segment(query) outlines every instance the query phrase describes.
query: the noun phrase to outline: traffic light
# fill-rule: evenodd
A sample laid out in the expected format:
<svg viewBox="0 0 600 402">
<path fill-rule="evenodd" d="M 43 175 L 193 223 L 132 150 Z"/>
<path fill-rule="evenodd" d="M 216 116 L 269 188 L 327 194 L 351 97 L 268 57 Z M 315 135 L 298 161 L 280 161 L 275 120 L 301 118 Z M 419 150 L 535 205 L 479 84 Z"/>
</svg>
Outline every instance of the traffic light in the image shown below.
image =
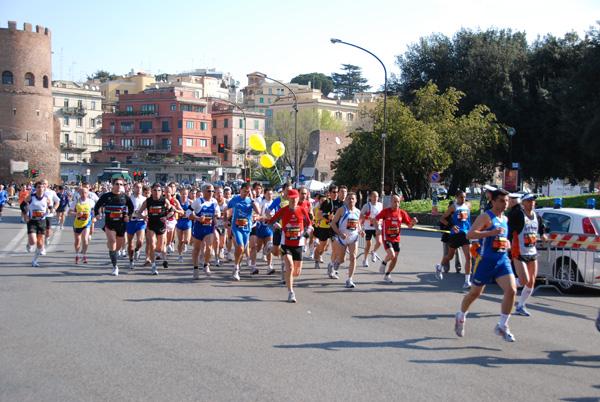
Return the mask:
<svg viewBox="0 0 600 402">
<path fill-rule="evenodd" d="M 32 169 L 31 171 L 31 175 L 34 179 L 35 178 L 39 176 L 39 171 L 35 169 Z"/>
<path fill-rule="evenodd" d="M 30 177 L 30 173 L 29 169 L 23 171 L 24 176 L 28 178 Z"/>
<path fill-rule="evenodd" d="M 245 182 L 250 183 L 251 179 L 251 169 L 249 168 L 242 168 L 242 178 Z"/>
<path fill-rule="evenodd" d="M 138 181 L 138 172 L 135 171 L 131 174 L 133 174 L 133 179 L 134 181 Z"/>
<path fill-rule="evenodd" d="M 218 153 L 225 153 L 225 144 L 223 143 L 219 143 L 218 146 Z"/>
</svg>

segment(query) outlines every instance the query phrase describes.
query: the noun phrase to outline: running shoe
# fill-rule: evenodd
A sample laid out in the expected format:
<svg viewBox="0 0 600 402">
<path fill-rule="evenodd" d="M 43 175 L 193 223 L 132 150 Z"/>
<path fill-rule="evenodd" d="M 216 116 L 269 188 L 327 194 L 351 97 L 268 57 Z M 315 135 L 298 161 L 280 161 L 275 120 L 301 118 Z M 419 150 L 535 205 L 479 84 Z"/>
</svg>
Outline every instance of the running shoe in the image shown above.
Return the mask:
<svg viewBox="0 0 600 402">
<path fill-rule="evenodd" d="M 129 269 L 134 269 L 135 267 L 134 261 L 130 261 L 129 264 Z"/>
<path fill-rule="evenodd" d="M 509 342 L 515 342 L 515 338 L 511 332 L 510 331 L 508 325 L 500 326 L 500 324 L 497 324 L 494 330 L 494 333 L 501 336 L 504 341 Z"/>
<path fill-rule="evenodd" d="M 28 243 L 27 242 L 26 249 L 27 252 L 31 252 L 32 248 L 32 246 Z"/>
<path fill-rule="evenodd" d="M 46 255 L 46 253 L 47 253 L 45 248 L 42 248 L 40 252 L 40 255 Z"/>
<path fill-rule="evenodd" d="M 39 263 L 37 261 L 33 261 L 32 263 L 32 267 L 40 267 Z"/>
<path fill-rule="evenodd" d="M 79 261 L 79 257 L 78 254 L 75 258 L 75 265 L 77 265 Z"/>
<path fill-rule="evenodd" d="M 375 253 L 372 250 L 371 252 L 371 256 L 372 262 L 376 262 L 377 258 Z"/>
<path fill-rule="evenodd" d="M 468 290 L 471 289 L 472 284 L 467 282 L 463 283 L 463 289 L 464 289 Z"/>
<path fill-rule="evenodd" d="M 368 261 L 366 258 L 363 262 L 363 267 L 368 267 L 369 265 Z"/>
<path fill-rule="evenodd" d="M 179 264 L 180 263 L 183 263 L 184 261 L 183 255 L 180 255 L 178 259 Z"/>
<path fill-rule="evenodd" d="M 152 267 L 151 275 L 157 275 L 159 274 L 158 271 L 157 267 L 155 265 L 153 266 Z"/>
<path fill-rule="evenodd" d="M 317 261 L 315 261 L 315 267 L 313 268 L 317 269 L 321 269 L 320 263 Z"/>
<path fill-rule="evenodd" d="M 139 251 L 135 251 L 134 257 L 134 261 L 138 261 L 140 257 L 140 251 L 138 250 Z"/>
<path fill-rule="evenodd" d="M 232 275 L 232 279 L 235 281 L 240 281 L 239 270 L 234 268 L 233 271 Z"/>
<path fill-rule="evenodd" d="M 224 249 L 220 249 L 219 252 L 219 259 L 223 259 L 225 258 L 225 254 Z"/>
<path fill-rule="evenodd" d="M 526 310 L 524 306 L 521 306 L 517 305 L 515 311 L 514 315 L 525 316 L 531 316 L 531 314 Z"/>
<path fill-rule="evenodd" d="M 156 262 L 157 261 L 162 259 L 160 255 L 158 255 L 158 252 L 155 257 Z"/>
<path fill-rule="evenodd" d="M 168 267 L 168 262 L 169 261 L 165 260 L 163 262 L 163 268 L 167 269 Z"/>
<path fill-rule="evenodd" d="M 346 282 L 346 287 L 349 288 L 355 288 L 355 284 L 353 282 L 351 278 L 348 278 Z"/>
<path fill-rule="evenodd" d="M 383 275 L 386 274 L 386 265 L 382 263 L 379 268 L 379 273 Z"/>
<path fill-rule="evenodd" d="M 463 320 L 459 320 L 459 313 L 456 313 L 455 326 L 455 332 L 457 336 L 462 337 L 464 336 L 464 328 L 465 322 L 463 318 Z"/>
<path fill-rule="evenodd" d="M 265 253 L 268 254 L 271 252 L 271 249 L 273 245 L 271 241 L 268 241 L 265 247 Z"/>
<path fill-rule="evenodd" d="M 206 276 L 212 276 L 211 269 L 210 271 L 210 266 L 208 265 L 207 264 L 204 268 L 204 269 Z"/>
<path fill-rule="evenodd" d="M 184 244 L 183 247 L 183 253 L 187 252 L 188 246 L 187 248 L 187 244 Z"/>
<path fill-rule="evenodd" d="M 194 268 L 193 271 L 193 279 L 195 280 L 199 280 L 200 278 L 199 270 L 198 268 Z"/>
<path fill-rule="evenodd" d="M 319 263 L 323 264 L 324 262 L 323 258 L 321 255 L 319 258 Z"/>
<path fill-rule="evenodd" d="M 393 283 L 393 281 L 390 274 L 385 274 L 384 277 L 384 281 L 388 282 L 389 283 Z"/>
<path fill-rule="evenodd" d="M 87 261 L 86 256 L 82 256 L 82 259 L 83 263 L 87 264 Z"/>
<path fill-rule="evenodd" d="M 327 273 L 330 279 L 337 279 L 339 278 L 336 274 L 333 267 L 333 264 L 329 263 L 331 264 L 328 264 Z"/>
<path fill-rule="evenodd" d="M 267 262 L 267 256 L 265 255 L 263 255 L 261 260 L 264 262 Z"/>
<path fill-rule="evenodd" d="M 291 303 L 296 303 L 297 301 L 294 292 L 289 292 L 288 295 L 288 302 Z"/>
<path fill-rule="evenodd" d="M 119 269 L 118 267 L 114 267 L 113 271 L 111 275 L 112 276 L 118 276 L 119 274 Z"/>
<path fill-rule="evenodd" d="M 171 244 L 169 244 L 167 248 L 167 253 L 173 253 L 173 248 Z"/>
<path fill-rule="evenodd" d="M 435 268 L 435 277 L 439 280 L 443 280 L 442 266 L 441 268 L 440 264 L 437 264 Z"/>
<path fill-rule="evenodd" d="M 215 266 L 220 267 L 220 260 L 218 259 L 216 259 L 215 264 Z"/>
<path fill-rule="evenodd" d="M 456 273 L 460 273 L 461 271 L 461 265 L 456 265 L 458 266 L 455 266 Z"/>
<path fill-rule="evenodd" d="M 226 256 L 226 260 L 228 261 L 232 261 L 232 259 L 231 252 L 227 252 Z"/>
<path fill-rule="evenodd" d="M 314 252 L 310 252 L 308 257 L 309 259 L 313 259 L 314 257 Z"/>
<path fill-rule="evenodd" d="M 150 266 L 151 264 L 151 262 L 148 258 L 143 265 L 144 266 Z"/>
<path fill-rule="evenodd" d="M 255 275 L 259 274 L 259 269 L 258 269 L 255 267 L 251 269 L 250 274 L 251 275 Z"/>
<path fill-rule="evenodd" d="M 47 247 L 50 243 L 50 239 L 48 236 L 45 240 L 45 244 Z"/>
<path fill-rule="evenodd" d="M 307 252 L 307 246 L 306 243 L 303 247 L 303 248 L 302 252 L 305 253 Z"/>
<path fill-rule="evenodd" d="M 281 284 L 286 284 L 285 278 L 281 278 L 279 282 Z"/>
<path fill-rule="evenodd" d="M 276 272 L 274 268 L 272 266 L 268 266 L 267 269 L 267 273 L 265 274 L 269 275 L 273 275 Z"/>
</svg>

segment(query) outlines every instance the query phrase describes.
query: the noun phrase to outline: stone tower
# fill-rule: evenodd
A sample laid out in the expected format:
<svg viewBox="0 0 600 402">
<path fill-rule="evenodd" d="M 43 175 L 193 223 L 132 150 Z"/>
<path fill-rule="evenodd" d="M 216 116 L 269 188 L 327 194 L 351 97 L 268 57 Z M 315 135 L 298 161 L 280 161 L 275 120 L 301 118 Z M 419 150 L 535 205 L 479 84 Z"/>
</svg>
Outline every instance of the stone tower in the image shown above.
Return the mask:
<svg viewBox="0 0 600 402">
<path fill-rule="evenodd" d="M 0 28 L 0 72 L 1 76 L 0 89 L 0 182 L 11 181 L 21 183 L 27 180 L 23 173 L 23 169 L 35 169 L 40 172 L 39 179 L 46 178 L 51 183 L 58 183 L 60 179 L 60 142 L 59 138 L 60 128 L 58 120 L 53 113 L 53 100 L 51 88 L 51 36 L 49 30 L 37 25 L 32 31 L 32 25 L 25 22 L 23 31 L 17 29 L 16 22 L 8 21 L 8 28 Z"/>
</svg>

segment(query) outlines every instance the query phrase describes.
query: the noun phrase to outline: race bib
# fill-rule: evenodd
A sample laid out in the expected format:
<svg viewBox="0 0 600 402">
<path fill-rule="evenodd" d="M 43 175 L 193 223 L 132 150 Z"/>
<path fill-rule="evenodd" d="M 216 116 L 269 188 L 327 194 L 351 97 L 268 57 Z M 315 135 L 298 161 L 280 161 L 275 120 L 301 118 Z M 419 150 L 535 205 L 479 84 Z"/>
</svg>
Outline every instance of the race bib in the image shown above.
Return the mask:
<svg viewBox="0 0 600 402">
<path fill-rule="evenodd" d="M 394 226 L 386 228 L 386 237 L 389 238 L 394 238 L 399 236 L 400 230 L 399 226 Z"/>
<path fill-rule="evenodd" d="M 42 210 L 33 210 L 32 213 L 32 218 L 36 219 L 40 219 L 44 217 L 44 211 Z"/>
<path fill-rule="evenodd" d="M 204 214 L 204 219 L 200 220 L 200 224 L 203 226 L 212 226 L 213 215 L 211 214 Z"/>
<path fill-rule="evenodd" d="M 148 209 L 150 214 L 153 215 L 157 215 L 161 214 L 162 210 L 162 207 L 158 206 L 153 206 Z"/>
<path fill-rule="evenodd" d="M 459 211 L 457 215 L 457 218 L 458 220 L 463 222 L 468 220 L 468 212 L 466 211 Z"/>
<path fill-rule="evenodd" d="M 300 240 L 301 236 L 301 228 L 297 226 L 290 226 L 285 229 L 285 234 L 286 240 L 292 241 L 296 241 Z"/>
<path fill-rule="evenodd" d="M 508 247 L 508 242 L 506 237 L 504 236 L 496 236 L 493 240 L 492 247 L 492 251 L 498 253 L 503 253 L 507 251 Z"/>
<path fill-rule="evenodd" d="M 524 235 L 524 243 L 525 247 L 534 247 L 536 243 L 537 235 L 533 234 L 528 234 Z"/>
<path fill-rule="evenodd" d="M 80 217 L 76 218 L 79 220 L 88 220 L 89 216 L 89 214 L 87 213 L 82 214 Z"/>
<path fill-rule="evenodd" d="M 349 218 L 346 225 L 346 228 L 351 231 L 356 231 L 358 228 L 358 219 L 350 218 Z"/>
<path fill-rule="evenodd" d="M 235 222 L 235 226 L 240 229 L 246 229 L 248 226 L 248 219 L 246 218 L 237 218 Z"/>
</svg>

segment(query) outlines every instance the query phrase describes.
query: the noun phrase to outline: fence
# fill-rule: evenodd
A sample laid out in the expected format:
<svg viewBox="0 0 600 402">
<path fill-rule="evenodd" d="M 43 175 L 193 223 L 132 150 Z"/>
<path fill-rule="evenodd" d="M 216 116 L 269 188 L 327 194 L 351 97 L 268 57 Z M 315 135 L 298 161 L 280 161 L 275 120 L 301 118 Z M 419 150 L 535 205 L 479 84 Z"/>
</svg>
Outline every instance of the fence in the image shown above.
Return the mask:
<svg viewBox="0 0 600 402">
<path fill-rule="evenodd" d="M 546 282 L 545 286 L 553 287 L 548 282 L 555 282 L 559 290 L 570 292 L 581 286 L 600 288 L 600 236 L 584 234 L 572 234 L 560 232 L 552 232 L 548 244 L 538 247 L 539 254 L 538 265 L 538 276 L 545 277 Z"/>
</svg>

